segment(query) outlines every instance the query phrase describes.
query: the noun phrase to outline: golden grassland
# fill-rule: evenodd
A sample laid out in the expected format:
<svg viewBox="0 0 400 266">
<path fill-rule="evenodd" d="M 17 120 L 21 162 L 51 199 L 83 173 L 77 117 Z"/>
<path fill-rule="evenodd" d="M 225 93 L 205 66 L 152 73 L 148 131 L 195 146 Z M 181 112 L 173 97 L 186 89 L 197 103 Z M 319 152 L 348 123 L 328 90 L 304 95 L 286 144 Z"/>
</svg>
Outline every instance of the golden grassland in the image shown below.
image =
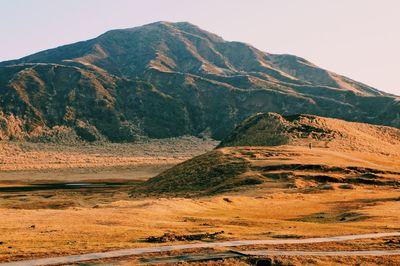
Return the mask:
<svg viewBox="0 0 400 266">
<path fill-rule="evenodd" d="M 0 241 L 4 242 L 0 247 L 0 261 L 10 260 L 107 250 L 154 245 L 142 241 L 149 236 L 157 236 L 167 232 L 186 234 L 205 232 L 226 231 L 221 239 L 254 239 L 321 236 L 391 231 L 400 231 L 400 189 L 390 186 L 359 185 L 353 184 L 352 189 L 341 189 L 339 184 L 332 184 L 329 190 L 319 189 L 311 191 L 304 191 L 300 188 L 283 186 L 267 182 L 260 185 L 247 187 L 220 195 L 195 198 L 172 198 L 168 197 L 130 198 L 129 193 L 132 186 L 107 189 L 68 191 L 64 190 L 27 192 L 1 193 L 0 226 Z M 331 157 L 327 151 L 315 149 L 306 152 L 305 148 L 290 147 L 299 153 L 294 157 L 286 156 L 285 163 L 289 161 L 306 162 L 309 155 L 320 158 L 320 163 L 359 166 L 365 166 L 379 162 L 380 158 L 370 161 L 366 161 L 372 154 L 357 158 L 354 154 L 348 154 L 354 159 L 341 161 L 335 156 Z M 397 168 L 396 164 L 391 162 L 381 165 L 385 170 Z M 260 156 L 255 157 L 254 163 L 261 164 Z M 261 154 L 260 149 L 250 148 L 255 152 Z M 263 148 L 270 151 L 277 148 Z M 230 151 L 239 152 L 238 148 Z M 299 156 L 303 151 L 305 156 Z"/>
<path fill-rule="evenodd" d="M 171 199 L 147 199 L 135 200 L 129 199 L 89 206 L 63 208 L 63 206 L 41 209 L 40 201 L 27 195 L 18 199 L 26 201 L 40 209 L 4 207 L 0 209 L 0 240 L 5 243 L 0 246 L 0 256 L 1 260 L 59 255 L 151 245 L 142 241 L 146 237 L 171 232 L 185 234 L 204 232 L 225 231 L 222 239 L 255 239 L 322 236 L 391 231 L 399 231 L 400 217 L 398 211 L 400 204 L 400 191 L 392 191 L 385 189 L 359 188 L 349 191 L 337 190 L 306 195 L 278 193 L 260 197 L 240 196 L 229 196 L 229 203 L 225 200 L 227 195 L 210 198 L 192 199 L 175 198 Z M 355 220 L 341 221 L 339 213 L 358 213 Z M 78 195 L 67 195 L 77 202 L 83 199 Z M 325 214 L 329 217 L 323 220 L 314 214 Z M 303 217 L 314 217 L 303 222 Z"/>
<path fill-rule="evenodd" d="M 43 257 L 155 245 L 143 241 L 146 237 L 162 235 L 166 232 L 181 234 L 189 234 L 222 231 L 226 232 L 217 240 L 240 239 L 297 238 L 379 232 L 400 231 L 400 189 L 394 185 L 349 184 L 330 182 L 321 183 L 300 178 L 304 170 L 294 171 L 294 179 L 268 179 L 262 184 L 237 188 L 222 194 L 188 198 L 174 197 L 161 195 L 149 197 L 133 198 L 129 196 L 130 191 L 142 181 L 135 180 L 123 181 L 121 186 L 92 189 L 0 192 L 0 242 L 0 261 L 4 261 Z M 342 152 L 319 148 L 309 149 L 305 147 L 282 146 L 278 147 L 251 147 L 225 148 L 218 151 L 223 154 L 240 157 L 255 166 L 294 164 L 317 164 L 341 168 L 348 167 L 368 167 L 383 171 L 380 177 L 384 180 L 395 180 L 400 177 L 394 172 L 399 171 L 400 163 L 395 156 L 360 152 Z M 310 258 L 317 265 L 329 265 L 326 259 Z M 344 249 L 355 248 L 361 244 L 350 243 Z M 296 258 L 299 265 L 304 262 L 304 258 Z M 391 248 L 392 246 L 381 243 L 382 248 Z M 332 174 L 346 178 L 342 172 Z M 27 185 L 23 181 L 19 181 L 19 186 Z"/>
<path fill-rule="evenodd" d="M 195 155 L 203 153 L 213 148 L 217 142 L 212 140 L 204 140 L 192 137 L 183 137 L 183 138 L 152 140 L 135 143 L 84 143 L 65 145 L 53 143 L 8 142 L 4 141 L 0 142 L 0 169 L 3 173 L 7 171 L 38 170 L 44 169 L 79 168 L 117 166 L 144 164 L 176 163 L 190 158 Z"/>
<path fill-rule="evenodd" d="M 64 180 L 69 181 L 87 179 L 132 179 L 148 178 L 166 168 L 212 149 L 218 142 L 211 140 L 204 140 L 192 137 L 179 138 L 145 141 L 134 143 L 83 143 L 67 145 L 51 143 L 8 142 L 4 141 L 0 142 L 0 182 L 6 180 L 19 181 L 56 180 L 60 181 Z"/>
</svg>

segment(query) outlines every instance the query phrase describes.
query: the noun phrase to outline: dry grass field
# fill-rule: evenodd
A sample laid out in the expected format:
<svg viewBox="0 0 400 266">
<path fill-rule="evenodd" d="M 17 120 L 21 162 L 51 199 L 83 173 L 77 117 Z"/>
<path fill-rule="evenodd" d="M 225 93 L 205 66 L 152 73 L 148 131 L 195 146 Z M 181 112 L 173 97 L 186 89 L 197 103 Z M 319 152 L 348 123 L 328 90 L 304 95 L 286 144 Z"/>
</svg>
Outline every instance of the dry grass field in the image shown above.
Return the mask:
<svg viewBox="0 0 400 266">
<path fill-rule="evenodd" d="M 8 142 L 0 142 L 0 182 L 9 180 L 14 181 L 24 181 L 35 182 L 39 180 L 56 181 L 69 181 L 91 179 L 146 179 L 173 165 L 213 149 L 218 142 L 211 140 L 205 140 L 189 137 L 176 138 L 146 141 L 135 143 L 125 143 L 121 144 L 113 143 L 84 143 L 65 145 L 50 143 Z"/>
<path fill-rule="evenodd" d="M 218 142 L 193 138 L 157 140 L 132 144 L 83 144 L 79 146 L 63 146 L 54 144 L 6 142 L 0 143 L 0 261 L 9 261 L 130 248 L 183 243 L 169 238 L 163 243 L 150 243 L 145 239 L 165 235 L 188 235 L 221 232 L 216 238 L 202 241 L 300 238 L 400 231 L 400 162 L 398 129 L 350 123 L 334 119 L 317 119 L 305 115 L 300 125 L 290 124 L 293 128 L 306 130 L 307 134 L 298 133 L 287 145 L 269 147 L 255 146 L 228 147 L 212 150 Z M 237 249 L 344 250 L 400 249 L 400 238 L 368 239 L 338 243 L 241 247 Z M 400 260 L 399 256 L 373 257 L 313 257 L 307 256 L 287 257 L 273 257 L 277 265 L 387 265 L 397 265 Z M 219 262 L 192 263 L 196 265 L 251 265 L 249 259 L 227 259 Z M 111 264 L 136 265 L 138 257 L 122 258 Z M 256 128 L 254 137 L 263 135 Z M 111 263 L 104 260 L 95 264 Z M 165 256 L 168 253 L 149 256 Z M 176 255 L 185 252 L 170 252 Z M 227 250 L 218 247 L 216 251 Z M 208 251 L 194 250 L 199 253 Z"/>
<path fill-rule="evenodd" d="M 316 164 L 343 169 L 347 167 L 365 168 L 379 170 L 379 180 L 383 182 L 378 184 L 319 181 L 313 178 L 309 180 L 301 176 L 322 174 L 308 169 L 292 170 L 291 177 L 280 179 L 264 176 L 265 182 L 254 185 L 245 185 L 220 194 L 191 197 L 175 197 L 162 193 L 148 197 L 130 197 L 132 188 L 142 186 L 142 180 L 115 180 L 110 184 L 97 188 L 27 190 L 23 181 L 10 192 L 0 192 L 0 261 L 18 260 L 67 254 L 73 254 L 154 245 L 143 240 L 150 236 L 159 236 L 167 232 L 179 234 L 189 234 L 225 231 L 217 240 L 240 239 L 262 239 L 297 238 L 379 232 L 400 231 L 400 188 L 385 181 L 399 181 L 400 162 L 394 156 L 369 153 L 329 151 L 329 149 L 286 146 L 277 147 L 252 147 L 224 148 L 217 151 L 225 156 L 239 157 L 255 167 L 265 167 L 269 165 L 277 165 Z M 318 249 L 329 248 L 351 249 L 376 247 L 359 242 L 345 245 L 318 246 Z M 345 179 L 348 174 L 352 178 L 354 173 L 328 171 L 323 174 Z M 309 258 L 309 264 L 330 265 L 325 259 Z M 390 249 L 394 246 L 379 241 L 379 248 Z M 366 258 L 377 265 L 383 258 Z M 304 264 L 304 258 L 295 258 L 294 263 Z M 261 175 L 250 171 L 243 175 Z M 273 171 L 281 172 L 284 168 Z"/>
</svg>

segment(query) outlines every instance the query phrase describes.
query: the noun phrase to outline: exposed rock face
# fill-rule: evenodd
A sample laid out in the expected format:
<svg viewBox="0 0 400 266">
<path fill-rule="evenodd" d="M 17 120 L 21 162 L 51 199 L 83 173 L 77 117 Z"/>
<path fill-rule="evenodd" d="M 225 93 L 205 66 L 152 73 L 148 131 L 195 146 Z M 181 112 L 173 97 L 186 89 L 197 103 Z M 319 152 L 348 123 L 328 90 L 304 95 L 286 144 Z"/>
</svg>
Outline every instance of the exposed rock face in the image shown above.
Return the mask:
<svg viewBox="0 0 400 266">
<path fill-rule="evenodd" d="M 105 139 L 112 141 L 132 141 L 138 136 L 157 138 L 185 135 L 198 135 L 207 134 L 217 139 L 225 137 L 240 121 L 258 112 L 278 112 L 284 114 L 307 113 L 400 127 L 400 99 L 396 97 L 318 67 L 303 59 L 292 55 L 275 55 L 263 52 L 247 44 L 236 42 L 228 42 L 189 23 L 177 23 L 160 22 L 129 29 L 113 30 L 93 39 L 44 51 L 16 60 L 0 63 L 0 139 L 21 138 L 45 140 L 57 138 L 79 138 L 89 141 Z"/>
</svg>

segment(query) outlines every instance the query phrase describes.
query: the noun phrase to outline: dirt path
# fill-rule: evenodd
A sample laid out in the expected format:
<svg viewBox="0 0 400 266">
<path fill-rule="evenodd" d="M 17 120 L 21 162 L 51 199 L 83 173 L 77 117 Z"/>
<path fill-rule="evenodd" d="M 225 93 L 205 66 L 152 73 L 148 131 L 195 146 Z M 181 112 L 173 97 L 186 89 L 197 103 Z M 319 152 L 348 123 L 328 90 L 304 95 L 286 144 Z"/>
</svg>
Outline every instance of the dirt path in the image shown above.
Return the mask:
<svg viewBox="0 0 400 266">
<path fill-rule="evenodd" d="M 251 251 L 239 252 L 245 255 L 252 256 L 277 256 L 275 255 L 282 256 L 383 256 L 396 255 L 400 255 L 400 250 L 378 250 L 356 251 L 295 251 L 289 250 L 291 251 L 281 250 L 254 250 L 256 251 Z"/>
<path fill-rule="evenodd" d="M 301 239 L 267 240 L 246 240 L 206 243 L 187 244 L 179 245 L 174 245 L 154 247 L 128 249 L 104 252 L 93 253 L 60 257 L 48 258 L 24 261 L 4 263 L 0 263 L 0 266 L 25 266 L 48 265 L 74 263 L 84 261 L 100 259 L 114 258 L 134 255 L 138 255 L 176 250 L 180 250 L 198 248 L 227 247 L 244 246 L 249 245 L 299 244 L 312 243 L 333 242 L 384 237 L 395 236 L 400 236 L 400 232 L 392 232 L 390 233 L 379 233 L 339 236 Z M 356 251 L 361 253 L 366 252 L 365 256 L 370 254 L 367 252 L 372 252 L 374 256 L 391 255 L 400 255 L 400 250 L 395 251 L 391 250 L 383 251 Z M 293 251 L 258 251 L 261 252 L 278 252 L 273 255 L 285 255 L 285 253 Z M 350 252 L 345 251 L 335 251 L 336 253 L 345 255 Z M 314 253 L 324 255 L 319 252 L 315 252 L 311 251 L 302 255 L 308 255 Z M 331 252 L 326 252 L 328 256 Z M 349 254 L 353 256 L 358 254 Z M 267 253 L 262 255 L 268 255 Z"/>
</svg>

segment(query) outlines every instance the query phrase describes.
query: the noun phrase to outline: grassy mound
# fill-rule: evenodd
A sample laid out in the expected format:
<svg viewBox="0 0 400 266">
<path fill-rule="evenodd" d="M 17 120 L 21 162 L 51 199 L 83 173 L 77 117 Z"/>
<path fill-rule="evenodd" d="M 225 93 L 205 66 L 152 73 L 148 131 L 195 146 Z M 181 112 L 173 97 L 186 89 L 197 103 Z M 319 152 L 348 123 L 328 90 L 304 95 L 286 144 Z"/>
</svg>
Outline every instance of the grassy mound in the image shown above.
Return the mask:
<svg viewBox="0 0 400 266">
<path fill-rule="evenodd" d="M 148 195 L 166 194 L 183 196 L 202 195 L 210 195 L 219 193 L 230 190 L 237 187 L 262 183 L 260 178 L 247 175 L 242 175 L 249 170 L 249 164 L 245 159 L 228 154 L 224 154 L 221 150 L 215 150 L 189 160 L 178 165 L 145 182 L 143 186 L 135 190 L 134 194 L 141 193 Z"/>
<path fill-rule="evenodd" d="M 381 126 L 377 126 L 309 115 L 282 116 L 274 113 L 257 114 L 247 119 L 233 131 L 231 135 L 220 144 L 221 148 L 197 157 L 176 166 L 149 180 L 139 189 L 141 193 L 186 196 L 198 195 L 209 195 L 238 190 L 243 190 L 243 186 L 255 185 L 259 188 L 264 187 L 276 189 L 292 189 L 311 192 L 336 189 L 346 189 L 361 185 L 388 186 L 400 186 L 399 160 L 400 156 L 400 129 Z"/>
<path fill-rule="evenodd" d="M 369 152 L 387 154 L 399 154 L 400 150 L 400 130 L 396 128 L 374 125 L 363 123 L 350 122 L 342 120 L 311 115 L 300 115 L 284 116 L 274 113 L 262 113 L 251 117 L 245 120 L 225 139 L 220 143 L 219 147 L 252 146 L 275 146 L 282 145 L 307 146 L 325 148 L 338 151 L 352 151 Z"/>
</svg>

